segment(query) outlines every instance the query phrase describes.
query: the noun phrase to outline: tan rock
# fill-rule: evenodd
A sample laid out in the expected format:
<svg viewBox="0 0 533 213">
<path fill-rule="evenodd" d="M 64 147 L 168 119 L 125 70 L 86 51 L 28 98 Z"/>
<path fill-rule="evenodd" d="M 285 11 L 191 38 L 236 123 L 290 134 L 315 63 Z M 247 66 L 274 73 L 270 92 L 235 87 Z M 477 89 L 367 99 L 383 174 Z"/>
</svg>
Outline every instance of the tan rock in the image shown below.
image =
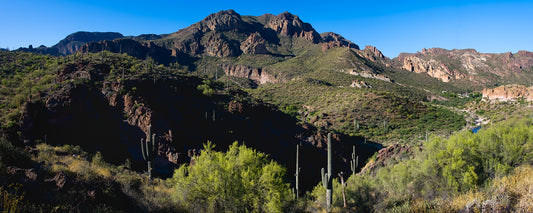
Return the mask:
<svg viewBox="0 0 533 213">
<path fill-rule="evenodd" d="M 272 19 L 267 23 L 266 27 L 272 29 L 282 36 L 287 36 L 298 37 L 303 38 L 314 43 L 317 43 L 321 41 L 321 36 L 313 29 L 311 25 L 300 20 L 298 16 L 285 12 L 280 14 Z"/>
<path fill-rule="evenodd" d="M 263 39 L 259 33 L 253 33 L 243 42 L 241 44 L 240 48 L 243 52 L 245 54 L 267 54 L 269 53 L 266 47 L 265 43 L 265 39 Z"/>
<path fill-rule="evenodd" d="M 403 64 L 402 68 L 409 71 L 417 73 L 426 73 L 430 76 L 439 79 L 444 82 L 449 82 L 452 78 L 450 70 L 443 64 L 439 63 L 435 60 L 424 61 L 417 57 L 404 57 Z"/>
<path fill-rule="evenodd" d="M 533 87 L 529 87 L 529 88 L 522 85 L 503 85 L 505 86 L 500 86 L 495 88 L 489 89 L 485 89 L 482 91 L 483 97 L 484 99 L 500 101 L 511 101 L 516 100 L 520 98 L 522 98 L 528 101 L 533 101 Z"/>
<path fill-rule="evenodd" d="M 243 78 L 247 78 L 256 82 L 259 84 L 270 83 L 278 83 L 281 81 L 278 79 L 274 76 L 266 72 L 265 72 L 260 68 L 253 68 L 248 66 L 242 65 L 237 65 L 223 64 L 221 65 L 226 75 Z"/>
</svg>

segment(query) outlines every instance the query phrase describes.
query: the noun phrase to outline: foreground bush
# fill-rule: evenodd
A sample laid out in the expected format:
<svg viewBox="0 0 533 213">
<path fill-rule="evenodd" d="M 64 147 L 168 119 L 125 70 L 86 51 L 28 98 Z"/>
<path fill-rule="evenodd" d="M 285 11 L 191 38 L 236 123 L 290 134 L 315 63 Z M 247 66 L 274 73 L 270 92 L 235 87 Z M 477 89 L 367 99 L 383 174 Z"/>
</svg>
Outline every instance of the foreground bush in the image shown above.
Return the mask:
<svg viewBox="0 0 533 213">
<path fill-rule="evenodd" d="M 388 166 L 383 167 L 374 173 L 359 174 L 356 178 L 352 177 L 347 181 L 346 192 L 348 208 L 359 211 L 368 211 L 383 212 L 390 211 L 403 212 L 408 211 L 415 212 L 441 210 L 446 209 L 450 211 L 472 211 L 476 209 L 482 211 L 531 211 L 531 201 L 533 197 L 533 182 L 530 175 L 533 162 L 533 119 L 529 118 L 509 120 L 482 130 L 476 134 L 467 131 L 456 134 L 447 139 L 436 137 L 425 143 L 421 151 L 417 151 L 410 159 Z M 334 181 L 334 205 L 341 206 L 340 184 Z M 321 206 L 324 194 L 318 185 L 313 193 L 317 205 Z"/>
<path fill-rule="evenodd" d="M 199 156 L 194 158 L 194 164 L 181 166 L 170 181 L 174 187 L 174 195 L 178 202 L 185 206 L 192 212 L 282 212 L 292 199 L 288 184 L 284 182 L 285 169 L 278 164 L 268 159 L 267 155 L 256 151 L 243 145 L 233 144 L 226 153 L 212 151 L 213 146 L 209 141 Z"/>
</svg>

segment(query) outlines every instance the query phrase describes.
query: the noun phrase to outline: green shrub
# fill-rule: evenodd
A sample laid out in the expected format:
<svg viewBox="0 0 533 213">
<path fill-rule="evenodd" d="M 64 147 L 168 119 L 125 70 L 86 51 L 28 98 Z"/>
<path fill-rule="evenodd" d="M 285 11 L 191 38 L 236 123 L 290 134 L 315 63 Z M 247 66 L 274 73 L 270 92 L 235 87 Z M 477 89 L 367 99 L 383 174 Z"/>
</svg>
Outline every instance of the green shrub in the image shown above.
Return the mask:
<svg viewBox="0 0 533 213">
<path fill-rule="evenodd" d="M 285 169 L 278 164 L 268 159 L 267 155 L 256 151 L 243 145 L 238 145 L 236 141 L 225 153 L 213 151 L 213 146 L 209 141 L 200 155 L 194 158 L 194 163 L 190 165 L 184 165 L 174 172 L 174 176 L 170 181 L 174 187 L 174 197 L 191 211 L 198 212 L 281 212 L 291 200 L 291 195 L 288 184 L 284 182 Z"/>
</svg>

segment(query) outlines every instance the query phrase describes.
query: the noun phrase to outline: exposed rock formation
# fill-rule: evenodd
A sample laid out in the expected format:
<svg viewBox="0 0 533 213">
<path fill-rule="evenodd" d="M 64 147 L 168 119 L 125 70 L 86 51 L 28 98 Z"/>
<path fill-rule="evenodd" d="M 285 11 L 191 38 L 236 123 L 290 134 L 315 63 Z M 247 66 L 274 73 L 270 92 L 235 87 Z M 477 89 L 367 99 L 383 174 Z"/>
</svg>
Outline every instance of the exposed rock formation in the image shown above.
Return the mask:
<svg viewBox="0 0 533 213">
<path fill-rule="evenodd" d="M 374 57 L 370 58 L 374 61 L 376 61 L 378 59 L 385 59 L 385 57 L 380 50 L 379 51 L 376 47 L 368 45 L 366 47 L 365 45 L 365 50 L 369 51 L 372 55 Z"/>
<path fill-rule="evenodd" d="M 227 40 L 222 37 L 221 34 L 215 33 L 213 34 L 212 34 L 208 37 L 208 41 L 205 46 L 205 51 L 209 56 L 220 57 L 230 57 L 238 55 L 237 51 L 234 47 L 229 44 Z"/>
<path fill-rule="evenodd" d="M 314 43 L 319 43 L 322 39 L 320 35 L 315 31 L 311 25 L 300 20 L 298 16 L 291 14 L 287 12 L 284 12 L 270 20 L 266 26 L 267 27 L 272 29 L 282 36 L 287 36 L 303 38 Z"/>
<path fill-rule="evenodd" d="M 265 72 L 260 68 L 253 68 L 248 66 L 242 65 L 237 65 L 223 64 L 221 65 L 226 75 L 243 78 L 247 78 L 254 81 L 259 84 L 270 83 L 278 83 L 281 81 L 280 80 L 266 72 Z"/>
<path fill-rule="evenodd" d="M 202 20 L 201 24 L 202 23 L 211 31 L 226 31 L 230 30 L 239 29 L 240 26 L 242 22 L 241 16 L 233 10 L 228 10 L 226 11 L 221 11 L 217 13 L 211 14 Z M 208 30 L 204 30 L 205 33 Z"/>
<path fill-rule="evenodd" d="M 520 51 L 515 54 L 510 53 L 494 54 L 490 54 L 480 53 L 473 49 L 455 50 L 447 50 L 439 48 L 434 48 L 430 49 L 424 49 L 420 52 L 412 54 L 402 53 L 395 59 L 397 67 L 407 70 L 419 73 L 426 73 L 445 82 L 456 79 L 466 79 L 474 82 L 483 84 L 494 81 L 494 79 L 500 79 L 504 78 L 510 81 L 522 81 L 526 71 L 530 71 L 533 67 L 533 53 L 525 51 Z"/>
<path fill-rule="evenodd" d="M 353 75 L 360 76 L 366 78 L 372 78 L 384 81 L 391 82 L 392 82 L 390 78 L 387 76 L 379 74 L 363 71 L 359 72 L 355 71 L 357 70 L 351 69 L 346 72 Z"/>
<path fill-rule="evenodd" d="M 372 88 L 372 85 L 369 84 L 363 81 L 352 81 L 351 85 L 349 86 L 356 88 Z"/>
<path fill-rule="evenodd" d="M 533 101 L 533 87 L 529 87 L 529 88 L 522 85 L 503 85 L 505 86 L 501 86 L 491 89 L 485 89 L 482 91 L 483 97 L 484 99 L 500 101 L 509 101 L 516 100 L 522 98 L 528 101 Z"/>
<path fill-rule="evenodd" d="M 437 78 L 444 82 L 449 82 L 452 77 L 449 70 L 446 65 L 439 63 L 435 60 L 424 61 L 419 58 L 415 57 L 405 57 L 403 60 L 403 64 L 402 68 L 409 71 L 417 73 L 426 73 L 432 77 Z"/>
<path fill-rule="evenodd" d="M 245 41 L 241 43 L 240 48 L 243 52 L 245 54 L 265 54 L 269 53 L 266 47 L 265 43 L 265 39 L 263 39 L 259 33 L 252 33 Z"/>
<path fill-rule="evenodd" d="M 352 48 L 358 50 L 359 50 L 359 46 L 341 36 L 341 35 L 331 32 L 325 32 L 327 33 L 322 33 L 320 34 L 322 38 L 324 43 L 322 45 L 322 51 L 333 48 L 334 47 L 345 47 Z"/>
</svg>

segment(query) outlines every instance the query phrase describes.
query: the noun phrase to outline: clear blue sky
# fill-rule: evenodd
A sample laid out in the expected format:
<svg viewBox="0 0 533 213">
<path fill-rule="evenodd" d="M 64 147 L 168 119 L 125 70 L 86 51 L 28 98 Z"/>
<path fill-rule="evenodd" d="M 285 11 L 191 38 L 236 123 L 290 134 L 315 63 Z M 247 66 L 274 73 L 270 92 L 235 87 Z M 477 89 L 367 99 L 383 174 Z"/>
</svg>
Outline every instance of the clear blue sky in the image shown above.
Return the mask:
<svg viewBox="0 0 533 213">
<path fill-rule="evenodd" d="M 303 21 L 311 24 L 319 33 L 331 31 L 342 35 L 362 47 L 369 45 L 375 46 L 389 57 L 395 57 L 401 52 L 416 52 L 423 48 L 440 47 L 448 49 L 474 48 L 481 52 L 496 53 L 523 50 L 533 51 L 533 1 L 458 1 L 425 0 L 421 1 L 324 1 L 248 1 L 221 1 L 177 0 L 169 1 L 107 0 L 73 1 L 59 0 L 0 0 L 0 47 L 14 49 L 22 46 L 26 47 L 31 44 L 36 47 L 42 44 L 50 47 L 71 33 L 78 31 L 120 32 L 125 35 L 137 35 L 147 33 L 161 34 L 174 32 L 201 20 L 208 15 L 222 10 L 233 9 L 240 14 L 257 16 L 267 13 L 277 14 L 287 11 L 299 16 Z"/>
</svg>

